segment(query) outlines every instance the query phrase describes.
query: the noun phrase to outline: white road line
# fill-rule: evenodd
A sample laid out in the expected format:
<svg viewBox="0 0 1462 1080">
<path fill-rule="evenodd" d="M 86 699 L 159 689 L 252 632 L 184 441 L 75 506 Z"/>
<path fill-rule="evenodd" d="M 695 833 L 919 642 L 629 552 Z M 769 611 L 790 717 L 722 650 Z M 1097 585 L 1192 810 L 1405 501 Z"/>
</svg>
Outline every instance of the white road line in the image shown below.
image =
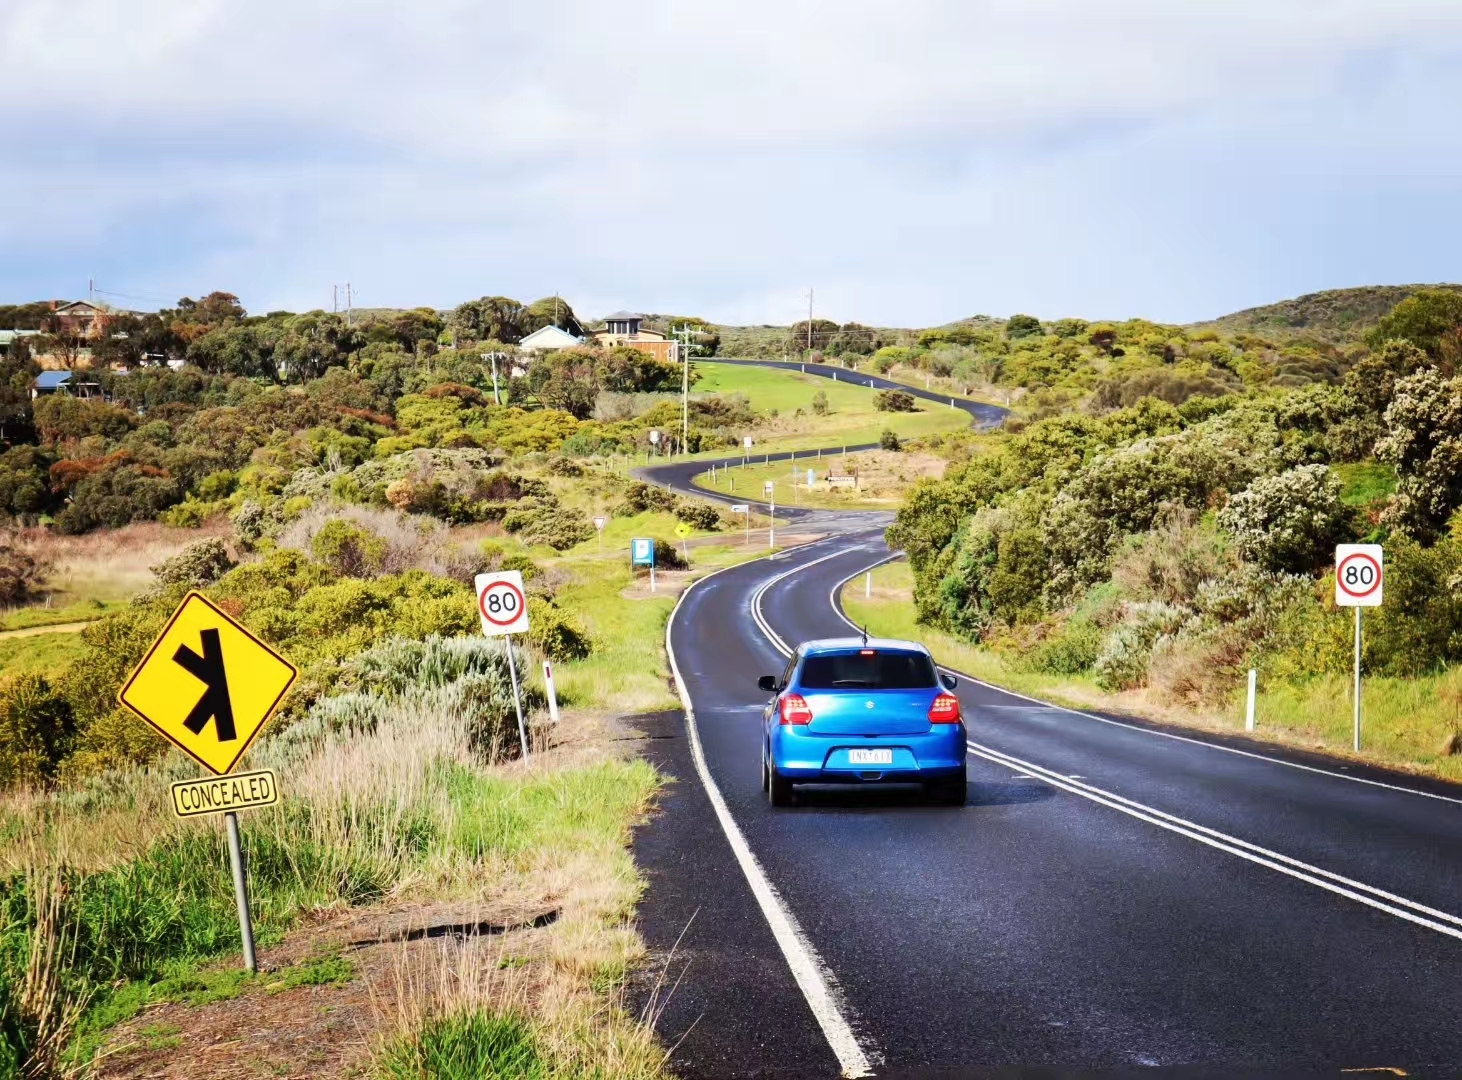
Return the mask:
<svg viewBox="0 0 1462 1080">
<path fill-rule="evenodd" d="M 740 867 L 764 915 L 796 981 L 846 1077 L 872 1077 L 872 1061 L 878 1055 L 861 1045 L 844 1013 L 845 1007 L 836 980 L 811 944 L 751 850 L 709 770 L 700 741 L 693 704 L 676 660 L 671 637 L 675 617 L 692 588 L 715 575 L 708 575 L 682 592 L 667 622 L 665 644 L 676 688 L 685 712 L 693 760 L 700 779 Z"/>
<path fill-rule="evenodd" d="M 1342 780 L 1449 803 L 1462 805 L 1462 798 L 1435 793 L 1302 764 L 1255 752 L 1120 721 L 1054 704 L 993 684 L 959 670 L 941 665 L 941 669 L 976 684 L 1009 696 L 1029 702 L 1046 710 L 1055 710 L 1142 734 L 1164 738 Z M 861 629 L 844 614 L 837 600 L 837 594 L 847 583 L 876 567 L 903 557 L 903 553 L 895 553 L 857 571 L 835 584 L 830 593 L 830 604 L 835 614 L 854 630 Z M 1015 708 L 1020 706 L 1000 705 L 983 705 L 979 708 Z"/>
<path fill-rule="evenodd" d="M 973 742 L 967 744 L 972 753 L 1008 768 L 1026 770 L 1053 785 L 1089 800 L 1334 893 L 1452 937 L 1462 939 L 1462 918 L 1348 878 L 1085 783 L 1078 783 L 1057 773 Z"/>
</svg>

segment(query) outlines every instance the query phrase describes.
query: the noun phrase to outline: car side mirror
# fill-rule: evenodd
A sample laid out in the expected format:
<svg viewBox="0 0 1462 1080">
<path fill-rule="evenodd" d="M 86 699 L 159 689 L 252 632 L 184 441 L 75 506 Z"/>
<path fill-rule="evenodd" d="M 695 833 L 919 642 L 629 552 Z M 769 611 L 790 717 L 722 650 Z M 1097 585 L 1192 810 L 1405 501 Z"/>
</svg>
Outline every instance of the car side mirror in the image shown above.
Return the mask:
<svg viewBox="0 0 1462 1080">
<path fill-rule="evenodd" d="M 954 675 L 945 673 L 941 675 L 941 682 L 947 690 L 953 691 L 958 686 L 958 680 Z"/>
<path fill-rule="evenodd" d="M 777 683 L 777 677 L 773 675 L 764 675 L 758 679 L 758 686 L 760 690 L 771 693 L 776 693 L 779 689 Z"/>
</svg>

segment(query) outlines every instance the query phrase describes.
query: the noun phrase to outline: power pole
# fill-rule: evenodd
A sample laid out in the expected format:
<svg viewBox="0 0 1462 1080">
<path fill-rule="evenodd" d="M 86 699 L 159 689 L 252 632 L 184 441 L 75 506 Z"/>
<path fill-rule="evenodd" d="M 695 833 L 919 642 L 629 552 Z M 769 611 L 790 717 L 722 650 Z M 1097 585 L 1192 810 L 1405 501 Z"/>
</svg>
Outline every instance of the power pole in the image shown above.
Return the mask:
<svg viewBox="0 0 1462 1080">
<path fill-rule="evenodd" d="M 810 356 L 812 348 L 813 326 L 813 290 L 810 286 L 809 291 L 809 302 L 807 328 L 807 349 Z"/>
<path fill-rule="evenodd" d="M 688 443 L 688 377 L 690 353 L 690 340 L 694 333 L 693 329 L 684 325 L 679 331 L 672 331 L 673 336 L 677 338 L 682 355 L 683 375 L 682 400 L 682 450 Z M 683 337 L 684 341 L 678 341 Z"/>
<path fill-rule="evenodd" d="M 353 294 L 351 282 L 348 280 L 345 284 L 347 326 L 353 325 Z"/>
<path fill-rule="evenodd" d="M 339 310 L 338 301 L 338 284 L 332 284 L 332 314 L 338 314 Z"/>
</svg>

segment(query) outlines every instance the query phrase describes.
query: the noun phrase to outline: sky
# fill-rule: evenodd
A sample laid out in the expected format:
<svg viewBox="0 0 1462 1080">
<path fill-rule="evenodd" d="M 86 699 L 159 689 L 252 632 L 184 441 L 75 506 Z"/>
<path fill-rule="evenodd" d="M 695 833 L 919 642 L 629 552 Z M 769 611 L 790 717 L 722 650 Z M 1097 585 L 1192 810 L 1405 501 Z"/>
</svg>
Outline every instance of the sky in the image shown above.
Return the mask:
<svg viewBox="0 0 1462 1080">
<path fill-rule="evenodd" d="M 0 0 L 0 206 L 0 302 L 86 297 L 89 278 L 117 305 L 147 310 L 216 289 L 235 292 L 250 311 L 329 309 L 333 286 L 351 282 L 358 307 L 450 306 L 481 295 L 562 296 L 584 317 L 626 308 L 737 323 L 788 323 L 806 315 L 810 288 L 817 316 L 876 325 L 930 326 L 977 314 L 1194 321 L 1328 287 L 1462 280 L 1462 62 L 1462 2 L 1444 0 L 552 0 L 505 4 L 497 0 Z"/>
</svg>

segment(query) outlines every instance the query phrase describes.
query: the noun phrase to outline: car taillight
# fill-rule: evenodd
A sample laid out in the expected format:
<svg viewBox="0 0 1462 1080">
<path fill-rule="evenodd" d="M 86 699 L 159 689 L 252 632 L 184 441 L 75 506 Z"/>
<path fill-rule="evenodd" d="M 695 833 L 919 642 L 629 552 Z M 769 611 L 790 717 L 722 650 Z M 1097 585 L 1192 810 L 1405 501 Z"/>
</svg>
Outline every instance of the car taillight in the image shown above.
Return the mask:
<svg viewBox="0 0 1462 1080">
<path fill-rule="evenodd" d="M 813 717 L 805 699 L 797 694 L 788 694 L 783 697 L 780 704 L 780 725 L 803 725 L 810 724 Z"/>
<path fill-rule="evenodd" d="M 959 700 L 953 694 L 941 693 L 933 701 L 929 710 L 928 719 L 931 724 L 939 724 L 958 723 L 961 718 L 961 712 Z"/>
</svg>

